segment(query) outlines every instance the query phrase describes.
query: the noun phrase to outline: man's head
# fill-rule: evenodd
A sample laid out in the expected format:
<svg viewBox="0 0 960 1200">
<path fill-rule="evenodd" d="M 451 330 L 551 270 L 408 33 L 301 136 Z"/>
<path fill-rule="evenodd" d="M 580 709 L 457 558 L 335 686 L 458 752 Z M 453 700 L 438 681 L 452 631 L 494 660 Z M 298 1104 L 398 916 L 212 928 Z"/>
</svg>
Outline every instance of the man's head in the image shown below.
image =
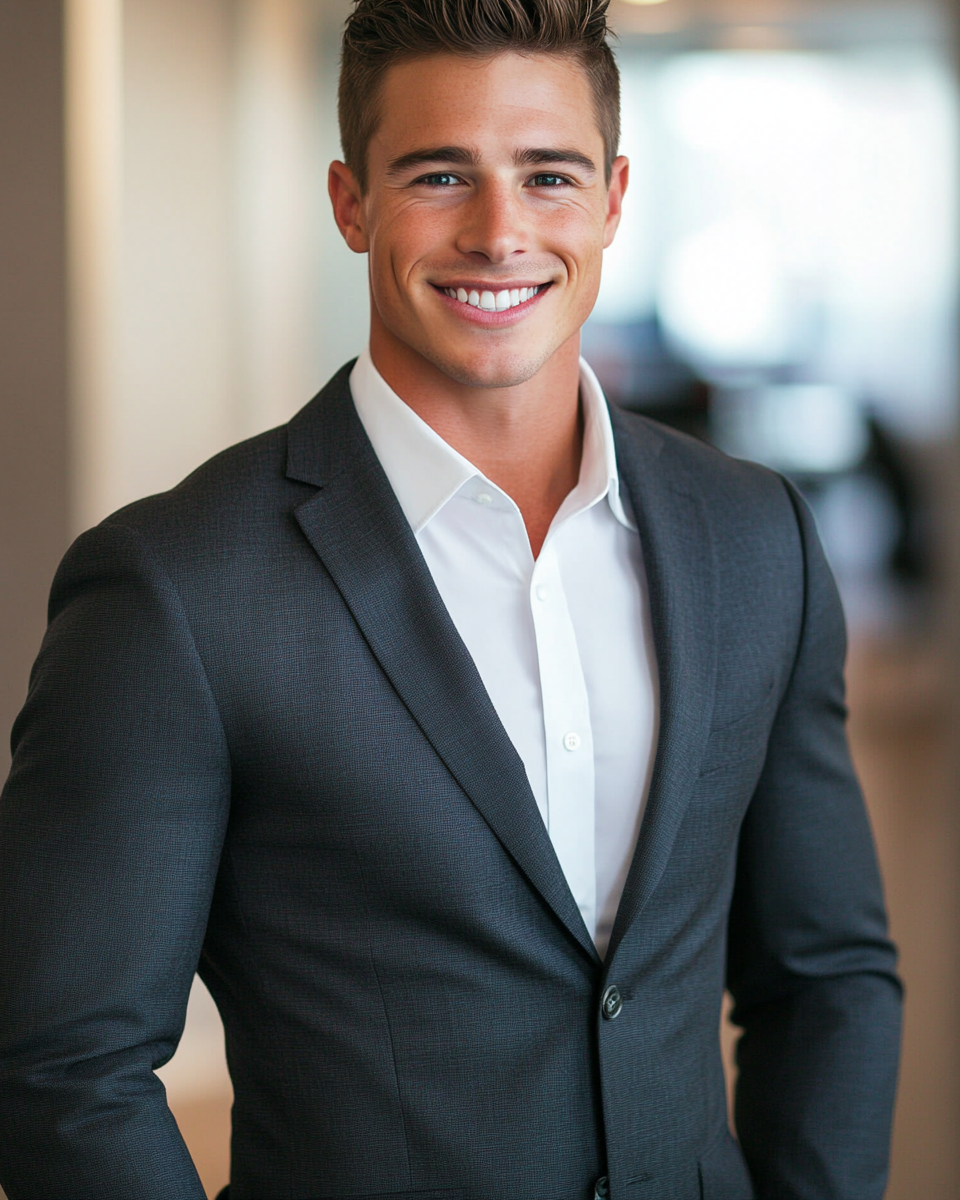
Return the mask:
<svg viewBox="0 0 960 1200">
<path fill-rule="evenodd" d="M 483 58 L 502 53 L 565 55 L 584 70 L 590 85 L 598 125 L 604 142 L 604 165 L 607 182 L 618 151 L 620 131 L 620 97 L 619 72 L 609 44 L 606 17 L 609 0 L 356 0 L 355 10 L 346 22 L 343 38 L 338 108 L 341 139 L 345 160 L 363 191 L 367 185 L 367 148 L 382 116 L 382 84 L 389 68 L 401 62 L 437 54 Z"/>
<path fill-rule="evenodd" d="M 340 103 L 345 162 L 331 165 L 330 188 L 337 222 L 350 248 L 370 254 L 371 346 L 376 361 L 403 365 L 421 380 L 431 370 L 470 388 L 511 388 L 532 378 L 563 345 L 575 364 L 579 330 L 597 298 L 603 249 L 613 240 L 627 177 L 627 161 L 616 156 L 619 121 L 618 71 L 606 41 L 605 0 L 359 0 L 345 31 Z"/>
</svg>

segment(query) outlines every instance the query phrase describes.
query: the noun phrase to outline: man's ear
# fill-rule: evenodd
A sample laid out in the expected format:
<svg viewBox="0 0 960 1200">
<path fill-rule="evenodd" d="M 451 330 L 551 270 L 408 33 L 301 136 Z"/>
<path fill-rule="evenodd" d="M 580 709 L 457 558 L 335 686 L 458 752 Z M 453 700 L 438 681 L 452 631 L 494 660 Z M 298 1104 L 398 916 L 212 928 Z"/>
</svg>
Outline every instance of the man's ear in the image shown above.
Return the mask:
<svg viewBox="0 0 960 1200">
<path fill-rule="evenodd" d="M 629 181 L 629 160 L 624 156 L 619 156 L 612 165 L 610 184 L 608 189 L 607 206 L 603 245 L 605 250 L 611 245 L 620 222 L 622 211 L 623 200 Z"/>
<path fill-rule="evenodd" d="M 365 253 L 370 249 L 364 218 L 362 199 L 359 187 L 352 171 L 342 161 L 333 161 L 330 166 L 328 176 L 328 190 L 332 204 L 335 221 L 348 247 L 356 253 Z"/>
</svg>

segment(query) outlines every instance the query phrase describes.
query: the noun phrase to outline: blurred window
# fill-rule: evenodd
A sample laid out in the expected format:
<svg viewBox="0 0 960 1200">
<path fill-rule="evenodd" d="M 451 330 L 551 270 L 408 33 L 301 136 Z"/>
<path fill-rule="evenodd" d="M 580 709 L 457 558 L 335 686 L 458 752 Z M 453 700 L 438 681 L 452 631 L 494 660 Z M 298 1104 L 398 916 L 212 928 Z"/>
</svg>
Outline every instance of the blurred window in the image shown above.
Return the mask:
<svg viewBox="0 0 960 1200">
<path fill-rule="evenodd" d="M 601 296 L 586 335 L 586 351 L 617 358 L 617 331 L 656 318 L 671 352 L 712 384 L 735 388 L 785 381 L 832 385 L 866 403 L 887 427 L 910 438 L 941 437 L 953 424 L 956 392 L 957 159 L 958 129 L 955 81 L 947 59 L 931 48 L 833 53 L 712 51 L 661 56 L 627 52 L 623 57 L 623 151 L 632 159 L 632 183 L 621 233 L 607 259 Z"/>
</svg>

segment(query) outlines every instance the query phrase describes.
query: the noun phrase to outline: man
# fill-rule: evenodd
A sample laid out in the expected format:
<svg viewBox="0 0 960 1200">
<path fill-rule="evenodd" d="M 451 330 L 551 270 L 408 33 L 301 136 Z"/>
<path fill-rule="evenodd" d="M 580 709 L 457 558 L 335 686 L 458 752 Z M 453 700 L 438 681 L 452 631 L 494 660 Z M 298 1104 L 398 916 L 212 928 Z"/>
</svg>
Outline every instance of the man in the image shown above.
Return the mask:
<svg viewBox="0 0 960 1200">
<path fill-rule="evenodd" d="M 601 0 L 360 0 L 345 32 L 340 106 L 345 160 L 330 167 L 333 212 L 350 248 L 370 256 L 371 346 L 288 425 L 224 453 L 170 493 L 132 505 L 77 541 L 54 582 L 50 626 L 14 736 L 15 759 L 0 814 L 0 1180 L 13 1200 L 199 1200 L 203 1193 L 153 1071 L 174 1053 L 196 965 L 222 1010 L 235 1092 L 231 1199 L 613 1200 L 879 1200 L 884 1190 L 901 1002 L 868 825 L 844 740 L 841 609 L 806 509 L 783 480 L 607 406 L 578 349 L 627 184 L 627 162 L 616 155 L 618 89 Z M 725 979 L 742 1025 L 736 1143 L 729 1134 L 717 1028 Z"/>
</svg>

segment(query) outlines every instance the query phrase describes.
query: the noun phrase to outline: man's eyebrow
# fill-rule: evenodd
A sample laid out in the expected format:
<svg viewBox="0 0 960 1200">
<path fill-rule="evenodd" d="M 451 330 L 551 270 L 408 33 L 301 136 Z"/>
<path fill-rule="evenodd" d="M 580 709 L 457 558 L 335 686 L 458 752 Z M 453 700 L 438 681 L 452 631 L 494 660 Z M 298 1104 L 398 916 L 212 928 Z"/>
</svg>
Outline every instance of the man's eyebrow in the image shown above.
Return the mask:
<svg viewBox="0 0 960 1200">
<path fill-rule="evenodd" d="M 474 151 L 463 147 L 451 146 L 418 149 L 391 160 L 387 166 L 387 174 L 392 175 L 400 175 L 411 169 L 427 165 L 445 165 L 476 166 L 479 160 L 478 154 Z"/>
<path fill-rule="evenodd" d="M 387 174 L 400 175 L 414 169 L 426 166 L 477 166 L 481 162 L 478 151 L 460 146 L 443 146 L 431 148 L 419 148 L 393 159 L 387 164 Z M 517 151 L 514 157 L 515 164 L 520 167 L 555 165 L 577 166 L 591 173 L 596 173 L 597 167 L 593 160 L 581 152 L 573 149 L 564 148 L 536 147 Z"/>
<path fill-rule="evenodd" d="M 597 169 L 596 164 L 588 156 L 577 150 L 561 148 L 531 148 L 516 152 L 515 157 L 516 166 L 537 166 L 563 164 L 580 167 L 590 172 L 595 173 Z"/>
</svg>

